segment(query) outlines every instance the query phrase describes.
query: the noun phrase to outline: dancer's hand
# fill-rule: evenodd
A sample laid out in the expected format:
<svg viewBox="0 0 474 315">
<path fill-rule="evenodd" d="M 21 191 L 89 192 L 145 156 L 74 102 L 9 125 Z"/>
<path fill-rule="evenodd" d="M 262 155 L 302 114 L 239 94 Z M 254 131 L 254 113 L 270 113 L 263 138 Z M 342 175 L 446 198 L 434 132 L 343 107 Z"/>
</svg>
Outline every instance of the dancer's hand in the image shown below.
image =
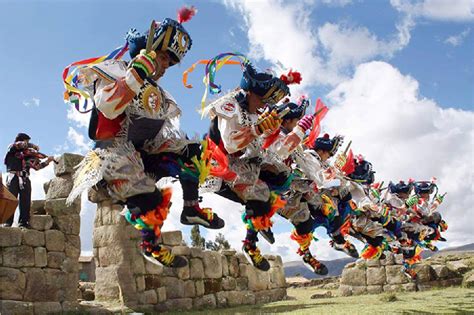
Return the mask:
<svg viewBox="0 0 474 315">
<path fill-rule="evenodd" d="M 156 53 L 154 50 L 147 53 L 144 49 L 131 61 L 130 66 L 135 70 L 142 80 L 144 80 L 152 75 L 156 72 L 156 65 L 155 61 L 156 57 Z"/>
<path fill-rule="evenodd" d="M 278 115 L 277 111 L 275 110 L 274 110 L 270 112 L 266 111 L 259 116 L 257 125 L 257 129 L 260 134 L 274 130 L 280 127 L 282 120 Z"/>
<path fill-rule="evenodd" d="M 314 116 L 312 115 L 307 114 L 298 121 L 297 125 L 301 128 L 303 132 L 305 132 L 311 128 L 313 119 Z"/>
</svg>

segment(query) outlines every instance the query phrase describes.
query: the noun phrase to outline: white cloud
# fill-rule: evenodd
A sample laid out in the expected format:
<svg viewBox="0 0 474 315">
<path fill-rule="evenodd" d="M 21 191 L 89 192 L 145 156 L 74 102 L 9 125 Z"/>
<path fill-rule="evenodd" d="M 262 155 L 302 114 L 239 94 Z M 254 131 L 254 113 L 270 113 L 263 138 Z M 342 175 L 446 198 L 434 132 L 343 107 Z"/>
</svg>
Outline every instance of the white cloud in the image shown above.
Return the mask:
<svg viewBox="0 0 474 315">
<path fill-rule="evenodd" d="M 68 108 L 67 113 L 67 119 L 72 122 L 78 127 L 88 128 L 89 124 L 90 116 L 90 112 L 88 113 L 81 113 L 79 112 L 72 106 Z"/>
<path fill-rule="evenodd" d="M 292 2 L 274 1 L 228 0 L 224 2 L 228 7 L 241 13 L 247 28 L 247 34 L 250 47 L 250 57 L 256 59 L 264 59 L 272 63 L 278 68 L 278 72 L 291 68 L 302 71 L 303 79 L 302 86 L 293 88 L 301 92 L 306 86 L 325 85 L 333 86 L 345 80 L 358 63 L 370 60 L 376 57 L 389 58 L 407 45 L 410 39 L 410 31 L 414 25 L 410 16 L 404 16 L 396 26 L 397 32 L 387 40 L 379 39 L 366 28 L 361 26 L 352 27 L 339 23 L 327 23 L 317 29 L 313 27 L 314 21 L 309 20 L 312 7 L 309 2 Z"/>
<path fill-rule="evenodd" d="M 458 46 L 462 44 L 465 39 L 469 34 L 471 29 L 469 28 L 468 28 L 456 35 L 449 36 L 449 37 L 445 39 L 444 43 L 449 44 L 453 46 Z"/>
<path fill-rule="evenodd" d="M 320 0 L 322 4 L 324 4 L 329 6 L 338 7 L 343 7 L 345 6 L 353 3 L 353 0 Z"/>
<path fill-rule="evenodd" d="M 391 5 L 399 11 L 415 17 L 423 17 L 428 19 L 446 21 L 454 21 L 458 22 L 474 20 L 474 0 L 458 0 L 454 1 L 442 0 L 426 0 L 422 1 L 402 0 L 391 0 Z"/>
<path fill-rule="evenodd" d="M 379 56 L 389 58 L 407 45 L 410 39 L 410 31 L 413 25 L 412 21 L 406 17 L 401 23 L 397 25 L 398 33 L 389 41 L 380 40 L 365 27 L 352 27 L 341 24 L 330 23 L 326 23 L 318 29 L 318 37 L 328 56 L 327 62 L 330 68 L 338 72 L 342 72 L 348 68 L 352 71 L 352 67 L 360 63 L 374 58 Z"/>
<path fill-rule="evenodd" d="M 36 97 L 32 97 L 31 99 L 23 101 L 23 105 L 27 107 L 39 107 L 40 103 L 40 99 Z"/>
<path fill-rule="evenodd" d="M 72 145 L 72 148 L 68 147 L 69 148 L 70 148 L 72 153 L 82 153 L 82 154 L 88 151 L 91 147 L 91 142 L 86 140 L 86 139 L 83 134 L 82 134 L 77 131 L 73 127 L 69 127 L 68 133 L 68 137 L 67 141 Z"/>
<path fill-rule="evenodd" d="M 342 83 L 329 93 L 329 103 L 338 104 L 331 108 L 322 125 L 331 133 L 339 133 L 354 141 L 352 147 L 355 153 L 362 153 L 374 166 L 378 180 L 406 180 L 411 177 L 420 180 L 427 180 L 433 176 L 437 177 L 441 192 L 448 192 L 446 199 L 440 210 L 450 226 L 446 234 L 451 246 L 474 241 L 474 237 L 471 233 L 474 197 L 473 173 L 474 119 L 474 112 L 441 107 L 433 101 L 420 96 L 418 82 L 410 76 L 403 75 L 395 67 L 383 62 L 370 62 L 359 66 L 352 79 Z"/>
</svg>

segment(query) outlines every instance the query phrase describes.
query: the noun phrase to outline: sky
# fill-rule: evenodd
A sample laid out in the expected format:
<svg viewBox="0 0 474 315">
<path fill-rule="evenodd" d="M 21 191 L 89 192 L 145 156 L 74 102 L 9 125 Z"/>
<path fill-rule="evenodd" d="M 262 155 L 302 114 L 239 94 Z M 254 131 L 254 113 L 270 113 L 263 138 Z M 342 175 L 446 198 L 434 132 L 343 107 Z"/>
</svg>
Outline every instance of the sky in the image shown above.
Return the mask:
<svg viewBox="0 0 474 315">
<path fill-rule="evenodd" d="M 195 87 L 188 89 L 181 84 L 182 73 L 197 60 L 210 58 L 222 52 L 240 52 L 245 54 L 261 69 L 271 69 L 279 74 L 291 68 L 302 73 L 303 83 L 291 89 L 293 99 L 304 93 L 314 100 L 320 98 L 331 108 L 322 124 L 323 132 L 342 134 L 353 143 L 353 152 L 363 154 L 374 166 L 378 180 L 406 180 L 411 177 L 422 180 L 437 177 L 440 190 L 448 193 L 441 212 L 449 224 L 446 246 L 456 246 L 474 241 L 472 230 L 474 194 L 473 168 L 474 132 L 474 0 L 367 1 L 359 0 L 310 0 L 288 1 L 274 0 L 172 1 L 0 1 L 0 58 L 3 62 L 0 78 L 0 148 L 6 149 L 18 132 L 27 132 L 47 155 L 68 152 L 85 153 L 91 146 L 86 131 L 88 119 L 63 102 L 62 69 L 72 62 L 103 55 L 124 44 L 125 33 L 132 27 L 145 32 L 152 19 L 160 21 L 166 17 L 175 18 L 177 9 L 184 4 L 197 6 L 198 12 L 192 20 L 184 25 L 193 39 L 192 49 L 180 64 L 169 69 L 160 84 L 174 96 L 183 111 L 180 127 L 191 136 L 204 134 L 210 124 L 197 113 L 203 91 L 202 78 L 204 70 L 199 66 L 187 79 Z M 203 205 L 211 207 L 228 222 L 222 231 L 236 249 L 244 235 L 244 228 L 240 221 L 241 206 L 214 195 L 205 195 Z M 270 246 L 261 241 L 263 253 L 281 254 L 285 261 L 298 259 L 295 243 L 289 239 L 291 225 L 280 218 L 275 218 L 276 245 Z M 81 226 L 82 250 L 88 252 L 92 250 L 92 233 L 94 205 L 84 202 Z M 190 229 L 179 224 L 181 206 L 179 186 L 175 190 L 171 216 L 164 226 L 164 230 L 182 229 L 187 242 Z M 226 66 L 218 73 L 217 80 L 225 92 L 237 86 L 242 74 L 237 66 Z M 324 231 L 318 231 L 319 242 L 313 245 L 313 250 L 320 259 L 344 257 L 329 247 Z M 43 198 L 42 184 L 54 175 L 49 167 L 32 175 L 34 200 Z M 217 232 L 202 230 L 205 237 L 213 238 Z"/>
</svg>

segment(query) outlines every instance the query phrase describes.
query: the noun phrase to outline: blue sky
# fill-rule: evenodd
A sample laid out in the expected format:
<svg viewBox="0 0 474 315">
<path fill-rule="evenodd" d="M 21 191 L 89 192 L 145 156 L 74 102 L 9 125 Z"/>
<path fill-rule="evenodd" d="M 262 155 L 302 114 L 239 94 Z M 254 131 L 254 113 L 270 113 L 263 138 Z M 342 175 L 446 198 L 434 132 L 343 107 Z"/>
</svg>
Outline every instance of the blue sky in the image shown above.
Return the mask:
<svg viewBox="0 0 474 315">
<path fill-rule="evenodd" d="M 63 151 L 84 151 L 84 144 L 70 134 L 71 127 L 77 135 L 86 135 L 86 129 L 67 117 L 68 105 L 62 101 L 63 88 L 61 78 L 62 69 L 71 62 L 106 54 L 124 43 L 124 35 L 132 26 L 144 32 L 153 18 L 159 21 L 166 17 L 175 18 L 177 9 L 183 4 L 194 5 L 199 9 L 197 15 L 185 25 L 193 38 L 193 47 L 182 63 L 170 69 L 161 83 L 177 100 L 183 111 L 181 126 L 190 135 L 197 133 L 201 135 L 207 131 L 209 121 L 200 119 L 196 112 L 203 92 L 202 77 L 204 68 L 198 67 L 188 79 L 195 86 L 191 90 L 184 88 L 181 82 L 182 72 L 198 59 L 209 58 L 221 52 L 238 51 L 249 54 L 260 68 L 276 66 L 288 68 L 304 65 L 296 70 L 302 71 L 304 86 L 297 92 L 305 92 L 315 99 L 319 96 L 333 106 L 331 92 L 345 82 L 354 82 L 353 76 L 359 65 L 375 61 L 383 61 L 401 73 L 404 78 L 411 78 L 419 84 L 414 96 L 420 100 L 429 99 L 441 109 L 453 108 L 461 111 L 461 116 L 472 115 L 474 100 L 474 36 L 473 13 L 463 12 L 463 1 L 452 1 L 452 13 L 429 8 L 441 0 L 427 0 L 423 2 L 342 0 L 274 1 L 271 5 L 265 0 L 253 2 L 235 1 L 8 1 L 0 0 L 0 58 L 3 62 L 0 79 L 1 117 L 0 148 L 6 148 L 18 132 L 28 132 L 45 153 L 59 154 Z M 280 34 L 282 41 L 289 44 L 269 52 L 273 45 L 266 40 L 267 33 L 259 31 L 256 11 L 269 9 L 265 18 L 272 27 L 271 32 Z M 234 88 L 240 80 L 240 69 L 230 65 L 218 74 L 218 82 L 222 83 L 225 90 Z M 336 42 L 337 36 L 359 36 L 375 47 L 360 57 L 359 53 L 364 47 Z M 393 47 L 388 44 L 400 34 L 396 26 L 408 21 L 408 41 L 395 43 Z M 313 60 L 302 60 L 309 52 L 300 52 L 302 46 L 314 49 L 308 54 L 321 61 L 322 65 L 318 70 Z M 281 16 L 294 22 L 294 30 L 274 19 Z M 277 224 L 275 230 L 279 233 L 286 233 L 291 230 L 288 224 Z M 291 38 L 303 34 L 305 41 L 292 42 Z M 416 3 L 425 5 L 423 10 L 415 8 Z M 263 38 L 262 42 L 251 41 L 256 38 Z M 472 124 L 466 133 L 472 133 Z"/>
</svg>

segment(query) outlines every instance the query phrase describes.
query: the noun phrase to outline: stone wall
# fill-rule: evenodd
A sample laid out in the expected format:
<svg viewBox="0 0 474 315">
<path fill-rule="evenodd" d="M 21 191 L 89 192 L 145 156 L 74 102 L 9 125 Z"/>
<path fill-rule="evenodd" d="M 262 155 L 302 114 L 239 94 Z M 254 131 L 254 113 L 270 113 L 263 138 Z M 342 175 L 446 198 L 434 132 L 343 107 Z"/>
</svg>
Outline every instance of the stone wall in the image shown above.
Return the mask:
<svg viewBox="0 0 474 315">
<path fill-rule="evenodd" d="M 259 271 L 249 264 L 244 255 L 231 250 L 222 252 L 206 251 L 196 248 L 190 248 L 184 245 L 180 231 L 166 232 L 162 234 L 162 244 L 172 249 L 172 253 L 186 257 L 189 263 L 186 267 L 176 269 L 158 266 L 149 262 L 142 256 L 138 247 L 140 240 L 140 233 L 124 220 L 120 213 L 122 207 L 111 203 L 104 194 L 96 192 L 90 195 L 91 201 L 98 203 L 93 239 L 94 253 L 97 268 L 95 294 L 98 301 L 123 300 L 125 305 L 135 310 L 157 311 L 211 308 L 270 302 L 283 299 L 286 295 L 286 284 L 281 257 L 267 256 L 272 266 L 268 272 Z"/>
<path fill-rule="evenodd" d="M 79 233 L 80 223 L 79 215 L 81 206 L 79 200 L 70 206 L 66 206 L 65 199 L 72 187 L 71 175 L 74 167 L 80 160 L 80 156 L 65 154 L 54 167 L 56 177 L 45 185 L 46 201 L 35 201 L 33 207 L 35 213 L 47 213 L 42 215 L 33 214 L 30 221 L 31 229 L 27 229 L 0 227 L 0 314 L 44 314 L 53 312 L 70 311 L 77 309 L 78 276 L 78 259 L 81 249 Z"/>
<path fill-rule="evenodd" d="M 348 264 L 344 269 L 340 280 L 339 293 L 343 296 L 399 291 L 413 291 L 424 290 L 439 287 L 459 286 L 463 281 L 463 274 L 469 275 L 469 272 L 474 266 L 472 254 L 467 254 L 468 259 L 462 256 L 455 256 L 450 259 L 442 256 L 425 260 L 421 263 L 416 265 L 417 277 L 416 281 L 409 279 L 402 271 L 402 256 L 389 254 L 386 259 L 366 262 L 362 261 Z M 464 261 L 465 258 L 468 262 Z"/>
</svg>

